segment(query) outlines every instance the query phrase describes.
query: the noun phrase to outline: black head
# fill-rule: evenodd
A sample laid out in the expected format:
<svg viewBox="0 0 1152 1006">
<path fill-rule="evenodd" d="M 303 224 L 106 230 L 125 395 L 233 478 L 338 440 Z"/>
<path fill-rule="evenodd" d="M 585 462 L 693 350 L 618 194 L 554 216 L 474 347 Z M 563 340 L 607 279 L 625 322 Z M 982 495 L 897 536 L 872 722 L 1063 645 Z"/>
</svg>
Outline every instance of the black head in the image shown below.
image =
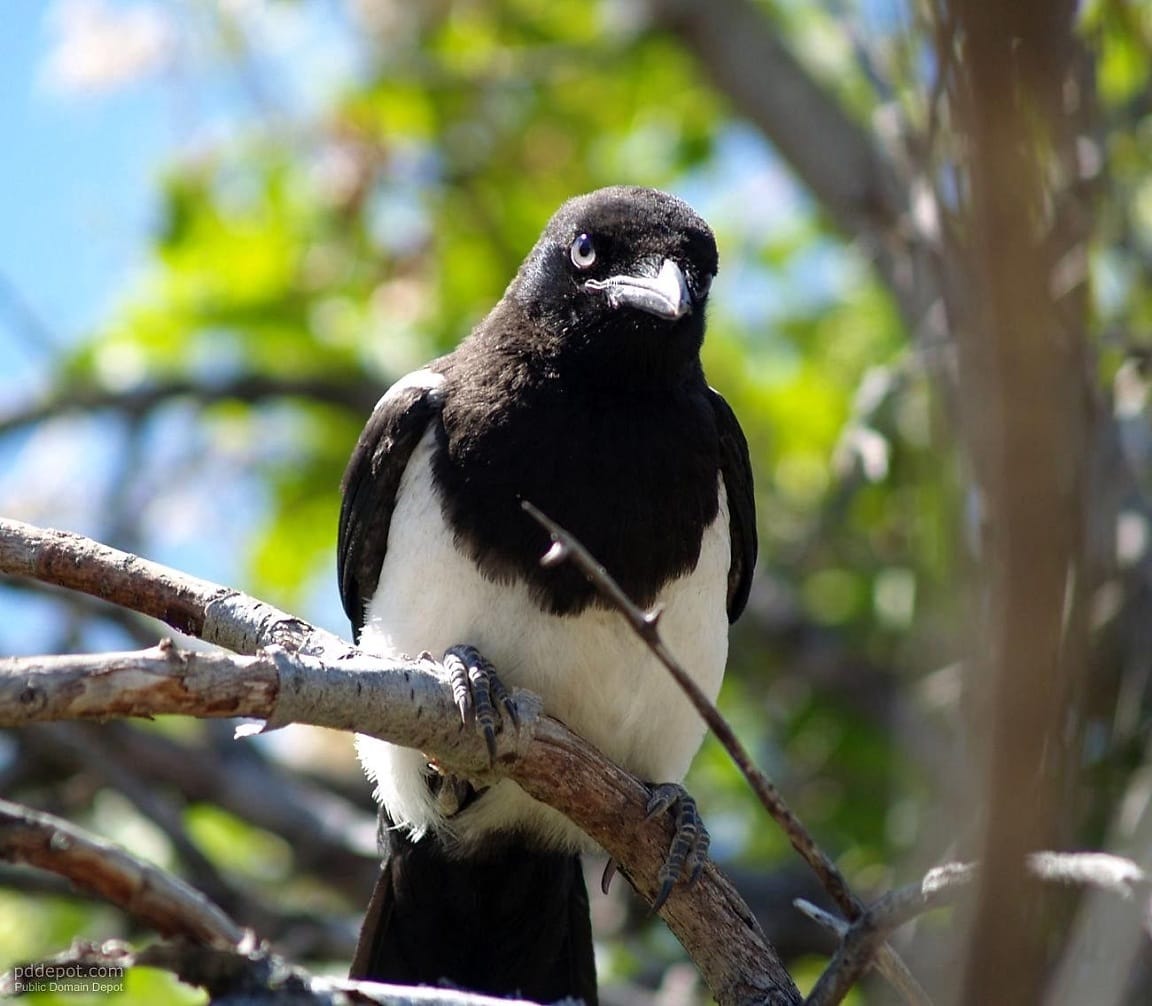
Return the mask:
<svg viewBox="0 0 1152 1006">
<path fill-rule="evenodd" d="M 696 362 L 704 333 L 704 311 L 710 286 L 718 265 L 716 244 L 708 224 L 683 201 L 658 190 L 623 186 L 602 189 L 567 201 L 552 218 L 507 292 L 536 323 L 554 349 L 601 369 L 675 373 Z"/>
</svg>

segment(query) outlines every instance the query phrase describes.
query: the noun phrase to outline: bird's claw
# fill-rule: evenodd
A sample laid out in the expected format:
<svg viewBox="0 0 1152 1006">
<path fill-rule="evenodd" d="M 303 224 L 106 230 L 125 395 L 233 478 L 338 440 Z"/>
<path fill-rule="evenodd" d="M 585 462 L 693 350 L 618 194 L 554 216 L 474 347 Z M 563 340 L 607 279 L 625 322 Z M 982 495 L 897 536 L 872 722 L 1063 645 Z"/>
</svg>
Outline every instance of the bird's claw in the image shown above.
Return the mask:
<svg viewBox="0 0 1152 1006">
<path fill-rule="evenodd" d="M 608 895 L 612 881 L 618 870 L 618 865 L 616 859 L 610 858 L 606 862 L 601 879 L 601 890 L 604 895 Z"/>
<path fill-rule="evenodd" d="M 708 858 L 710 837 L 702 822 L 695 800 L 678 784 L 667 783 L 653 786 L 647 808 L 646 821 L 671 809 L 675 816 L 675 835 L 667 856 L 658 874 L 660 887 L 652 906 L 653 914 L 661 908 L 677 883 L 684 878 L 689 886 L 698 879 Z"/>
<path fill-rule="evenodd" d="M 520 722 L 515 703 L 491 665 L 474 647 L 463 645 L 449 648 L 445 653 L 443 663 L 449 677 L 454 700 L 464 724 L 475 724 L 483 734 L 488 752 L 490 765 L 494 763 L 496 756 L 496 733 L 505 713 L 513 728 L 519 730 Z"/>
</svg>

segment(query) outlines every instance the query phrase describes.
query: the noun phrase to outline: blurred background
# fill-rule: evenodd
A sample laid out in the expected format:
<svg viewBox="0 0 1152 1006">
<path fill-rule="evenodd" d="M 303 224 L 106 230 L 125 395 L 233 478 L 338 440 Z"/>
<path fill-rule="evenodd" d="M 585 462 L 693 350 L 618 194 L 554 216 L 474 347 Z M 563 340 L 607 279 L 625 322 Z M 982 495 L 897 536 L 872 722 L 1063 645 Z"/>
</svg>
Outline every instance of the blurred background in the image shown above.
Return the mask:
<svg viewBox="0 0 1152 1006">
<path fill-rule="evenodd" d="M 722 265 L 712 293 L 705 370 L 742 419 L 756 472 L 761 556 L 750 609 L 738 625 L 721 707 L 797 811 L 861 893 L 878 893 L 965 849 L 965 822 L 946 812 L 974 765 L 963 696 L 985 514 L 958 422 L 966 392 L 955 366 L 956 313 L 945 291 L 966 208 L 947 44 L 949 6 L 924 0 L 728 0 L 706 3 L 553 0 L 279 0 L 62 0 L 8 9 L 0 46 L 0 514 L 70 530 L 249 592 L 346 636 L 333 570 L 340 473 L 369 410 L 391 380 L 454 346 L 496 300 L 553 210 L 568 196 L 615 182 L 661 186 L 689 200 L 716 229 Z M 1127 849 L 1145 818 L 1152 622 L 1146 505 L 1150 450 L 1146 375 L 1152 336 L 1152 14 L 1136 0 L 1083 3 L 1073 29 L 1091 92 L 1070 116 L 1071 173 L 1053 183 L 1079 216 L 1062 252 L 1086 336 L 1085 391 L 1110 438 L 1087 505 L 1092 590 L 1083 597 L 1092 676 L 1078 711 L 1069 845 Z M 338 973 L 345 969 L 375 868 L 373 808 L 347 736 L 297 729 L 235 743 L 228 724 L 60 724 L 0 735 L 0 793 L 76 821 L 182 875 L 297 962 Z M 831 945 L 789 906 L 820 893 L 712 741 L 688 777 L 712 834 L 714 856 L 733 877 L 803 985 L 817 974 Z M 32 584 L 0 580 L 0 654 L 11 655 L 135 648 L 171 632 L 140 617 Z M 678 944 L 617 883 L 611 897 L 592 897 L 607 1001 L 681 1003 L 703 996 Z M 127 920 L 38 874 L 0 869 L 0 968 L 62 949 L 76 936 L 148 938 Z M 904 935 L 918 973 L 945 975 L 953 952 L 932 920 Z M 161 975 L 134 973 L 124 1001 L 203 1001 Z M 880 187 L 852 161 L 861 148 L 884 164 Z M 883 991 L 866 985 L 855 1001 L 883 1001 Z"/>
</svg>

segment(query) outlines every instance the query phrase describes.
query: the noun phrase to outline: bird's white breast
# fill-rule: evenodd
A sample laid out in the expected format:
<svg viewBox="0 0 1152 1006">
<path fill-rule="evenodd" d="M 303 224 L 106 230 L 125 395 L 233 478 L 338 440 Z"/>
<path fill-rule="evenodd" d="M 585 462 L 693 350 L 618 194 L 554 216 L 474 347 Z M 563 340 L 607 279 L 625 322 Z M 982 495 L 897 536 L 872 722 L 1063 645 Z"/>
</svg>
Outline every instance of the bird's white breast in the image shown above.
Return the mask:
<svg viewBox="0 0 1152 1006">
<path fill-rule="evenodd" d="M 618 613 L 593 607 L 571 617 L 542 612 L 522 583 L 496 583 L 484 578 L 474 561 L 459 549 L 444 518 L 429 464 L 436 443 L 431 428 L 413 453 L 400 484 L 378 588 L 367 608 L 360 646 L 381 655 L 414 655 L 427 650 L 437 656 L 454 644 L 472 644 L 491 661 L 504 683 L 528 688 L 542 695 L 545 709 L 639 777 L 656 782 L 681 781 L 700 743 L 706 727 L 664 667 L 655 660 Z M 464 847 L 493 829 L 523 827 L 551 846 L 574 848 L 589 843 L 563 816 L 526 796 L 513 782 L 505 779 L 454 819 L 445 822 L 423 779 L 426 760 L 420 753 L 361 736 L 357 741 L 360 758 L 392 820 L 418 835 L 431 827 L 453 837 Z M 730 558 L 729 516 L 722 479 L 718 476 L 721 510 L 704 534 L 696 570 L 664 586 L 658 600 L 664 611 L 660 625 L 666 643 L 712 699 L 718 693 L 727 656 L 726 590 Z M 613 519 L 609 504 L 603 519 Z"/>
</svg>

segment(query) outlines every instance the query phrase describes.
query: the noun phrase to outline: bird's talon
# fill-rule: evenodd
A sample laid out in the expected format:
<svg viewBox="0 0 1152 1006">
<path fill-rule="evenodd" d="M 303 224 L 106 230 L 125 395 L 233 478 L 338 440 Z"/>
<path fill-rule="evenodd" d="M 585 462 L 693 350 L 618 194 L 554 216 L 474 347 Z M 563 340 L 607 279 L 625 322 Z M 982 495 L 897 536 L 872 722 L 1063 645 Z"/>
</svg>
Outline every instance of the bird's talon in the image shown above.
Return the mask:
<svg viewBox="0 0 1152 1006">
<path fill-rule="evenodd" d="M 651 906 L 651 913 L 655 914 L 662 908 L 675 885 L 675 880 L 671 878 L 666 878 L 662 883 L 660 888 Z"/>
<path fill-rule="evenodd" d="M 653 786 L 646 810 L 645 820 L 650 820 L 669 809 L 683 799 L 692 800 L 683 788 L 675 784 L 667 783 Z"/>
<path fill-rule="evenodd" d="M 666 859 L 657 876 L 660 886 L 652 905 L 652 911 L 657 912 L 663 905 L 678 882 L 682 880 L 688 885 L 694 884 L 702 872 L 708 857 L 710 839 L 701 819 L 695 800 L 681 787 L 675 784 L 663 784 L 653 787 L 647 806 L 646 820 L 650 820 L 659 814 L 672 809 L 675 816 L 675 834 Z"/>
<path fill-rule="evenodd" d="M 608 894 L 612 882 L 618 870 L 618 864 L 614 859 L 609 858 L 605 866 L 601 879 L 601 890 L 604 895 Z"/>
<path fill-rule="evenodd" d="M 474 726 L 482 732 L 489 757 L 490 766 L 495 763 L 497 750 L 496 737 L 502 719 L 496 707 L 506 710 L 512 723 L 519 729 L 518 714 L 507 690 L 488 661 L 472 646 L 457 646 L 445 651 L 443 664 L 448 673 L 454 700 L 465 726 Z"/>
<path fill-rule="evenodd" d="M 701 820 L 697 841 L 690 860 L 691 870 L 688 880 L 689 885 L 695 884 L 702 873 L 709 857 L 710 841 L 710 835 Z"/>
<path fill-rule="evenodd" d="M 514 729 L 519 733 L 520 723 L 519 713 L 515 703 L 510 694 L 499 678 L 489 668 L 489 687 L 493 703 L 506 713 Z"/>
<path fill-rule="evenodd" d="M 468 675 L 468 668 L 458 653 L 450 650 L 445 653 L 443 664 L 448 673 L 454 702 L 460 714 L 462 723 L 467 726 L 474 716 L 474 705 Z"/>
<path fill-rule="evenodd" d="M 506 695 L 502 701 L 502 707 L 507 714 L 514 730 L 519 733 L 521 722 L 517 706 L 515 702 L 511 697 Z"/>
</svg>

